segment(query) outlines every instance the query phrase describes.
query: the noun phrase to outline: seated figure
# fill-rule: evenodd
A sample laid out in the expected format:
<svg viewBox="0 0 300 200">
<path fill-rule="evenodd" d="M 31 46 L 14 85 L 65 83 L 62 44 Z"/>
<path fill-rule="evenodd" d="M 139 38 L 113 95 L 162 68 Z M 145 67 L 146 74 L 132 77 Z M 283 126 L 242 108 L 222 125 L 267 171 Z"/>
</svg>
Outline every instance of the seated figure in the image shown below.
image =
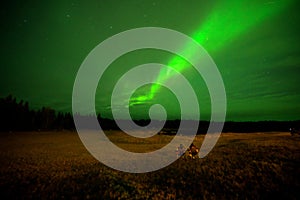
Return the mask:
<svg viewBox="0 0 300 200">
<path fill-rule="evenodd" d="M 199 148 L 197 147 L 192 143 L 189 148 L 188 151 L 188 156 L 193 159 L 195 159 L 199 152 Z"/>
<path fill-rule="evenodd" d="M 181 156 L 185 153 L 185 149 L 183 145 L 181 143 L 179 147 L 177 147 L 176 152 L 177 158 Z"/>
</svg>

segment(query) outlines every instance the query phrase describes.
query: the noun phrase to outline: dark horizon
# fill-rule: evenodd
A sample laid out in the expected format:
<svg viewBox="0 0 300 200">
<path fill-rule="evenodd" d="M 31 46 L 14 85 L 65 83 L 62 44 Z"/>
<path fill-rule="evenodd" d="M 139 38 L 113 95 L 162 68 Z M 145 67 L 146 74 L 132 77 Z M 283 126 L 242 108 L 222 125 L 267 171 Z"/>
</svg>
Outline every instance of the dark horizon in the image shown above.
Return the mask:
<svg viewBox="0 0 300 200">
<path fill-rule="evenodd" d="M 43 107 L 36 110 L 30 109 L 28 102 L 21 101 L 17 102 L 11 95 L 5 98 L 0 98 L 0 107 L 1 113 L 0 120 L 2 124 L 0 131 L 26 131 L 49 130 L 61 130 L 65 129 L 70 130 L 76 130 L 74 122 L 74 117 L 80 118 L 81 121 L 85 123 L 84 128 L 89 129 L 94 129 L 94 126 L 90 124 L 91 118 L 95 118 L 91 115 L 83 115 L 75 114 L 73 118 L 72 113 L 62 113 L 48 107 Z M 266 121 L 225 121 L 222 132 L 265 132 L 276 131 L 289 132 L 293 128 L 300 129 L 300 120 L 284 121 L 264 120 Z M 176 119 L 167 119 L 162 131 L 158 133 L 168 134 L 172 135 L 177 132 L 173 130 L 178 130 L 180 123 L 181 125 L 182 120 Z M 98 114 L 97 119 L 100 125 L 103 130 L 120 130 L 114 119 L 107 119 Z M 210 121 L 204 120 L 183 120 L 188 123 L 194 121 L 198 121 L 199 125 L 197 133 L 200 134 L 206 133 L 210 124 Z M 140 126 L 146 126 L 150 123 L 150 119 L 134 119 L 134 122 Z M 130 119 L 123 119 L 123 121 L 130 121 Z M 214 123 L 223 123 L 221 122 L 211 122 Z"/>
<path fill-rule="evenodd" d="M 10 94 L 8 96 L 4 97 L 0 97 L 0 104 L 4 102 L 9 99 L 11 100 L 10 103 L 15 103 L 15 105 L 23 104 L 21 105 L 25 106 L 26 103 L 28 107 L 28 111 L 32 111 L 36 112 L 45 109 L 53 110 L 56 115 L 61 114 L 73 114 L 72 111 L 61 111 L 46 105 L 38 108 L 31 108 L 30 104 L 31 103 L 22 99 L 19 99 L 14 96 Z M 285 120 L 268 119 L 262 120 L 247 120 L 243 121 L 231 120 L 226 120 L 223 122 L 295 122 L 300 121 L 300 117 L 299 119 Z M 98 118 L 100 115 L 102 119 L 113 120 L 115 119 L 112 116 L 111 118 L 103 116 L 100 112 L 96 112 Z M 202 119 L 200 118 L 199 120 L 193 119 L 185 119 L 183 120 L 192 121 L 199 121 L 208 122 L 211 120 L 207 119 Z M 148 118 L 135 118 L 132 120 L 137 121 L 148 121 L 152 119 Z M 91 117 L 93 115 L 91 114 L 85 114 L 75 113 L 75 115 L 78 115 L 87 117 Z M 169 118 L 165 120 L 168 121 L 179 121 L 182 119 L 176 118 Z M 127 119 L 123 118 L 125 119 L 116 119 L 119 120 L 130 120 L 132 119 Z M 162 120 L 153 118 L 152 120 L 158 120 L 156 121 Z M 5 106 L 1 105 L 1 109 L 5 108 L 3 107 Z M 219 123 L 219 120 L 214 122 Z"/>
</svg>

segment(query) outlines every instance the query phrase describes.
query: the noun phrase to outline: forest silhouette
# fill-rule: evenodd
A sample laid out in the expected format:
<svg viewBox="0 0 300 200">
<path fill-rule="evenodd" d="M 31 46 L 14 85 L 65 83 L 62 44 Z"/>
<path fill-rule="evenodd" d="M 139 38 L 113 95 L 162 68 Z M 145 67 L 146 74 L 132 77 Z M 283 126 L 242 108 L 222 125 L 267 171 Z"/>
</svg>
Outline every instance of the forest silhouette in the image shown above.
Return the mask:
<svg viewBox="0 0 300 200">
<path fill-rule="evenodd" d="M 0 112 L 1 110 L 0 118 L 1 122 L 0 131 L 33 131 L 56 130 L 75 130 L 73 115 L 69 112 L 59 112 L 49 107 L 43 107 L 36 110 L 30 109 L 28 102 L 21 100 L 17 102 L 16 98 L 9 94 L 6 98 L 0 98 Z M 223 132 L 256 132 L 281 131 L 288 132 L 292 128 L 299 128 L 300 120 L 295 121 L 257 121 L 241 122 L 227 121 L 224 125 Z M 181 120 L 167 120 L 163 129 L 160 134 L 173 135 L 177 132 L 173 130 L 178 129 Z M 100 114 L 98 114 L 97 119 L 102 129 L 107 130 L 111 129 L 115 130 L 119 129 L 114 120 L 105 118 L 102 118 Z M 200 121 L 199 123 L 198 134 L 206 133 L 210 122 L 208 121 Z M 85 122 L 87 130 L 89 127 L 92 116 L 83 116 L 76 114 L 75 115 Z M 150 120 L 144 119 L 140 120 L 133 120 L 139 125 L 144 126 L 149 124 Z"/>
</svg>

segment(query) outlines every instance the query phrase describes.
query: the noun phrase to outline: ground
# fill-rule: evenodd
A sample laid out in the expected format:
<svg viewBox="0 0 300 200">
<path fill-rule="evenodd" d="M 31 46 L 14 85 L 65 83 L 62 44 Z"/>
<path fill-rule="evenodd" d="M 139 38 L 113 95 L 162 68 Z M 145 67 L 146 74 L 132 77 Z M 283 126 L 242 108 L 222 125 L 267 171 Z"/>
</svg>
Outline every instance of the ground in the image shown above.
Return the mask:
<svg viewBox="0 0 300 200">
<path fill-rule="evenodd" d="M 214 149 L 204 159 L 188 160 L 181 158 L 169 166 L 157 171 L 143 174 L 133 174 L 116 171 L 102 164 L 91 156 L 86 150 L 75 132 L 62 131 L 58 132 L 22 132 L 0 133 L 0 199 L 48 198 L 87 199 L 209 199 L 262 199 L 269 198 L 300 199 L 300 137 L 278 132 L 266 133 L 223 133 Z M 154 148 L 159 148 L 172 139 L 171 136 L 158 135 L 142 143 L 140 140 L 131 140 L 127 137 L 119 137 L 123 134 L 116 131 L 111 131 L 107 133 L 112 141 L 124 149 L 140 152 L 142 148 L 149 152 Z M 194 142 L 199 147 L 204 137 L 198 135 Z"/>
</svg>

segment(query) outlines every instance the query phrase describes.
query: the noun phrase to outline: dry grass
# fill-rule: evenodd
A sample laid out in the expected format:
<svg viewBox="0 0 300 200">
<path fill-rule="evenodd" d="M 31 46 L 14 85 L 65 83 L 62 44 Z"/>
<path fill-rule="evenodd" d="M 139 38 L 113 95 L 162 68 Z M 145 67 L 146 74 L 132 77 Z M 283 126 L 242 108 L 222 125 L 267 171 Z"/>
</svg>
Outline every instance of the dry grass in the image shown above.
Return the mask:
<svg viewBox="0 0 300 200">
<path fill-rule="evenodd" d="M 86 150 L 75 132 L 31 132 L 29 133 L 0 133 L 0 157 L 1 161 L 0 170 L 0 198 L 27 198 L 58 198 L 87 199 L 91 198 L 104 199 L 230 199 L 247 199 L 273 198 L 296 199 L 300 198 L 300 137 L 292 137 L 287 133 L 263 133 L 243 134 L 227 133 L 222 135 L 217 145 L 209 155 L 203 159 L 191 160 L 179 159 L 171 165 L 159 171 L 143 174 L 132 174 L 120 172 L 106 167 L 93 158 Z M 127 137 L 120 137 L 120 133 L 112 131 L 109 138 L 123 148 L 139 152 L 142 148 L 148 151 L 164 146 L 172 137 L 170 136 L 156 136 L 144 141 L 134 140 Z M 203 139 L 203 136 L 197 136 L 194 143 L 199 147 Z"/>
</svg>

